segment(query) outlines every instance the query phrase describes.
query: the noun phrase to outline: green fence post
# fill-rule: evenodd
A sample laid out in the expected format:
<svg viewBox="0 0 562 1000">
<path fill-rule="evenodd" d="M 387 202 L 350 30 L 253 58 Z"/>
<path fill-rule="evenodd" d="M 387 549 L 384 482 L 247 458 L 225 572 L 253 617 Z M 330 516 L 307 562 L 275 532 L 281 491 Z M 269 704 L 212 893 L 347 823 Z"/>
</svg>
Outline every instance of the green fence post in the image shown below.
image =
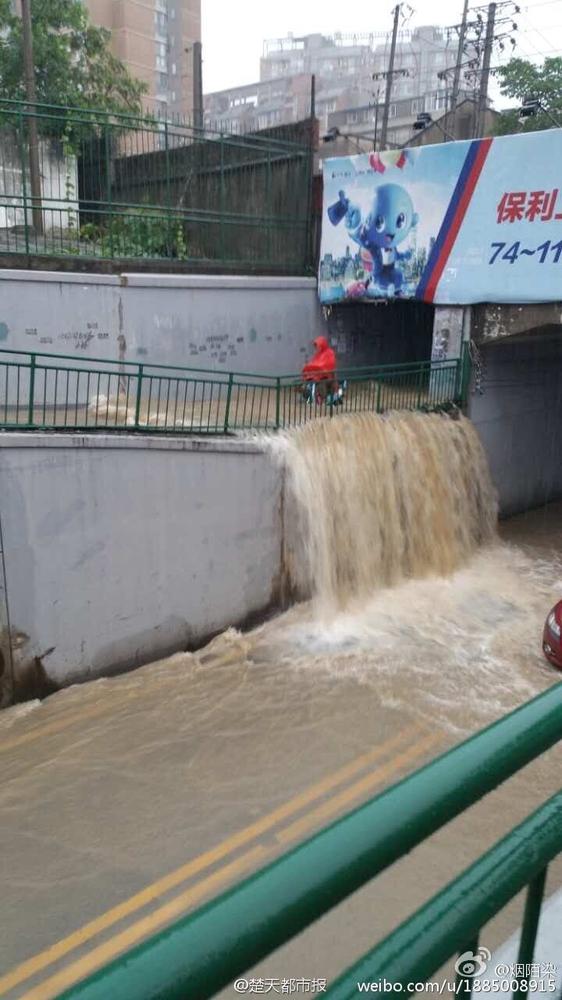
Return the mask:
<svg viewBox="0 0 562 1000">
<path fill-rule="evenodd" d="M 423 387 L 424 367 L 422 362 L 419 369 L 418 384 L 418 394 L 416 406 L 416 409 L 420 409 L 421 405 L 422 391 Z"/>
<path fill-rule="evenodd" d="M 228 434 L 229 424 L 230 406 L 231 402 L 232 392 L 234 377 L 233 373 L 230 373 L 228 381 L 225 413 L 224 422 L 224 433 Z"/>
<path fill-rule="evenodd" d="M 224 135 L 221 131 L 220 138 L 220 257 L 221 261 L 225 262 L 225 235 L 224 220 L 226 204 L 225 178 L 224 173 Z"/>
<path fill-rule="evenodd" d="M 139 364 L 138 368 L 137 383 L 137 389 L 135 411 L 135 424 L 134 422 L 135 429 L 139 429 L 141 400 L 143 372 L 143 365 Z"/>
<path fill-rule="evenodd" d="M 20 153 L 22 180 L 22 189 L 24 213 L 24 226 L 25 252 L 28 257 L 30 252 L 29 241 L 28 201 L 27 196 L 26 165 L 24 142 L 24 135 L 23 118 L 21 111 L 18 116 L 18 142 Z"/>
<path fill-rule="evenodd" d="M 545 867 L 533 880 L 529 885 L 526 900 L 517 963 L 519 965 L 527 966 L 533 963 L 534 951 L 546 879 L 547 870 Z M 517 976 L 519 983 L 519 989 L 516 994 L 524 999 L 528 993 L 528 981 L 530 977 L 525 973 Z"/>
<path fill-rule="evenodd" d="M 33 352 L 30 356 L 30 373 L 29 390 L 28 413 L 28 426 L 32 427 L 34 423 L 34 392 L 35 378 L 36 356 Z"/>
<path fill-rule="evenodd" d="M 167 217 L 167 252 L 169 257 L 172 257 L 172 223 L 171 208 L 172 210 L 171 197 L 171 185 L 169 151 L 169 141 L 168 122 L 167 119 L 164 123 L 165 147 L 165 171 L 166 175 L 165 179 L 166 193 Z"/>
<path fill-rule="evenodd" d="M 113 235 L 113 223 L 112 198 L 111 171 L 110 138 L 109 126 L 106 125 L 104 131 L 105 160 L 106 182 L 106 201 L 109 218 L 109 232 L 110 236 L 109 241 L 110 256 L 112 260 L 114 256 Z"/>
<path fill-rule="evenodd" d="M 466 408 L 468 397 L 468 393 L 471 375 L 471 368 L 470 345 L 467 340 L 463 345 L 463 349 L 461 361 L 461 374 L 460 378 L 461 382 L 460 399 L 460 404 L 462 408 Z"/>
<path fill-rule="evenodd" d="M 276 406 L 275 427 L 276 431 L 280 429 L 280 415 L 281 393 L 281 381 L 280 377 L 277 377 L 276 382 Z"/>
<path fill-rule="evenodd" d="M 380 379 L 376 382 L 377 386 L 377 389 L 375 409 L 376 414 L 381 412 L 380 405 L 382 387 L 382 383 Z"/>
<path fill-rule="evenodd" d="M 273 216 L 271 178 L 271 150 L 268 145 L 267 154 L 266 191 L 266 211 L 268 218 L 266 229 L 266 255 L 267 263 L 271 264 L 271 250 L 272 222 L 271 220 Z"/>
</svg>

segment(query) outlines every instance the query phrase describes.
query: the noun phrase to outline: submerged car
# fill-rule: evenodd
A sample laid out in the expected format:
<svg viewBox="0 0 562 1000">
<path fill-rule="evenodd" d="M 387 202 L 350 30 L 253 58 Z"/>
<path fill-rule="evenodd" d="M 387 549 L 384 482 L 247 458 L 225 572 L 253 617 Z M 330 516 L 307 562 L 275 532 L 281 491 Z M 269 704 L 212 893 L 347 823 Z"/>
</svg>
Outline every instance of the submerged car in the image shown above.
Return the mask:
<svg viewBox="0 0 562 1000">
<path fill-rule="evenodd" d="M 560 601 L 550 612 L 545 623 L 543 635 L 543 651 L 549 662 L 558 668 L 562 670 L 562 601 Z"/>
</svg>

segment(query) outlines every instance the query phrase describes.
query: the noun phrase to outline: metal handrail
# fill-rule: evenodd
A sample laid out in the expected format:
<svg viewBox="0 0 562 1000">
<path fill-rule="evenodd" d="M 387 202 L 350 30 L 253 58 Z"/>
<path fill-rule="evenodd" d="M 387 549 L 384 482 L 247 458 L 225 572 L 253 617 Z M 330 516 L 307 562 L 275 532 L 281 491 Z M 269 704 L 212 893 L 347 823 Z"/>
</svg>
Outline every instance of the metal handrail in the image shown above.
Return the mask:
<svg viewBox="0 0 562 1000">
<path fill-rule="evenodd" d="M 330 1000 L 351 1000 L 356 997 L 358 982 L 389 982 L 401 985 L 400 995 L 408 996 L 415 992 L 411 985 L 427 980 L 457 952 L 476 951 L 480 929 L 527 885 L 528 890 L 517 964 L 528 965 L 532 962 L 546 875 L 547 866 L 562 850 L 562 791 L 560 791 L 510 832 L 369 952 L 342 974 L 327 991 Z M 520 981 L 517 996 L 525 997 L 528 991 Z M 471 995 L 470 982 L 466 982 L 461 996 Z"/>
<path fill-rule="evenodd" d="M 560 740 L 562 736 L 562 684 L 556 685 L 450 750 L 315 835 L 225 893 L 151 937 L 62 994 L 61 1000 L 103 1000 L 111 996 L 142 1000 L 183 998 L 206 1000 L 331 909 Z M 533 858 L 518 856 L 523 870 L 531 880 L 560 846 L 560 802 L 558 798 L 546 805 L 541 817 L 548 820 L 548 835 L 538 844 Z M 462 947 L 474 929 L 476 916 L 467 906 L 466 926 L 455 925 L 454 949 Z M 423 969 L 430 975 L 451 943 L 443 944 L 441 930 L 438 942 Z M 522 828 L 500 846 L 502 858 L 509 855 Z M 537 814 L 528 821 L 526 831 L 537 828 Z M 479 887 L 483 897 L 493 892 L 494 886 Z M 461 902 L 458 887 L 447 890 Z M 489 858 L 480 861 L 481 866 L 489 864 Z"/>
<path fill-rule="evenodd" d="M 418 361 L 371 365 L 338 367 L 338 377 L 355 374 L 363 376 L 383 374 L 398 371 L 437 370 L 441 368 L 454 368 L 463 358 L 454 358 L 441 361 Z M 241 371 L 222 371 L 215 369 L 162 364 L 143 361 L 142 366 L 191 374 L 196 373 L 212 374 L 216 377 L 224 376 L 227 380 L 230 374 L 236 377 L 259 378 L 275 382 L 278 378 L 301 381 L 302 377 L 300 373 L 283 373 L 279 375 L 264 373 Z M 63 354 L 35 351 L 26 351 L 0 347 L 0 365 L 4 355 L 13 355 L 50 359 L 76 362 L 76 355 Z M 83 358 L 85 363 L 89 363 L 139 368 L 139 362 L 92 357 Z"/>
<path fill-rule="evenodd" d="M 0 428 L 4 430 L 141 431 L 148 433 L 226 433 L 247 430 L 269 431 L 301 424 L 317 417 L 353 412 L 386 412 L 393 409 L 430 410 L 462 403 L 463 359 L 435 363 L 425 362 L 338 370 L 336 387 L 329 381 L 315 386 L 313 392 L 303 384 L 302 374 L 277 375 L 245 373 L 181 367 L 147 362 L 114 361 L 65 355 L 13 351 L 4 347 L 0 352 Z"/>
</svg>

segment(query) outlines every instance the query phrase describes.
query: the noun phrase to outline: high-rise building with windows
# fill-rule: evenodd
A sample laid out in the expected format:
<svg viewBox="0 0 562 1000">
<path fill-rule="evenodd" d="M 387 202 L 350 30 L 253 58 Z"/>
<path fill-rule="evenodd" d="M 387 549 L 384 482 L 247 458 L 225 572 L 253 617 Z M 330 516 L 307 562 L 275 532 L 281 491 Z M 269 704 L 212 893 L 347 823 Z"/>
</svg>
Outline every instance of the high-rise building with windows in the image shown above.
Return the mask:
<svg viewBox="0 0 562 1000">
<path fill-rule="evenodd" d="M 383 75 L 388 68 L 390 34 L 380 33 L 292 36 L 266 41 L 261 60 L 259 82 L 206 95 L 204 103 L 206 121 L 221 121 L 234 130 L 262 128 L 291 121 L 310 113 L 310 77 L 315 76 L 316 112 L 321 128 L 340 127 L 351 133 L 374 131 L 377 120 L 379 130 L 386 83 Z M 403 142 L 412 132 L 411 124 L 419 111 L 444 112 L 450 101 L 453 69 L 458 39 L 454 32 L 434 25 L 399 31 L 396 49 L 388 134 L 389 142 Z M 463 80 L 460 93 L 464 97 L 466 85 Z"/>
<path fill-rule="evenodd" d="M 147 83 L 148 91 L 143 102 L 147 110 L 160 115 L 177 114 L 187 118 L 192 114 L 194 107 L 194 70 L 196 54 L 195 45 L 201 41 L 201 0 L 85 0 L 92 22 L 111 30 L 113 54 L 126 65 L 131 75 Z"/>
</svg>

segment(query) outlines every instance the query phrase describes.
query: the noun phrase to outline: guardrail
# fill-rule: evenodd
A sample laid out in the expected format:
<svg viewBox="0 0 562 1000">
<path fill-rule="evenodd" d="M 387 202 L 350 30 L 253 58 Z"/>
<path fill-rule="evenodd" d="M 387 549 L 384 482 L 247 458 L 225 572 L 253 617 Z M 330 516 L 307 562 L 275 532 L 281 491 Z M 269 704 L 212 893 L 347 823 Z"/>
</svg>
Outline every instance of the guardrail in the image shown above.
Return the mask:
<svg viewBox="0 0 562 1000">
<path fill-rule="evenodd" d="M 235 372 L 222 372 L 143 363 L 117 362 L 71 356 L 10 351 L 0 349 L 0 428 L 7 430 L 140 431 L 144 433 L 221 434 L 250 430 L 269 431 L 298 425 L 320 416 L 357 412 L 383 412 L 393 409 L 433 409 L 462 402 L 466 388 L 467 357 L 442 362 L 418 362 L 338 371 L 338 385 L 344 387 L 342 399 L 334 393 L 316 393 L 312 399 L 298 375 L 275 376 Z"/>
<path fill-rule="evenodd" d="M 108 997 L 126 997 L 130 1000 L 206 1000 L 311 924 L 562 738 L 562 683 L 557 685 L 457 746 L 339 820 L 227 892 L 138 945 L 61 995 L 64 1000 L 104 1000 Z M 547 865 L 562 849 L 562 793 L 557 794 L 338 979 L 326 994 L 334 1000 L 356 997 L 358 981 L 401 983 L 403 995 L 412 995 L 408 985 L 426 980 L 454 954 L 476 947 L 479 929 L 525 885 L 529 885 L 518 962 L 531 963 Z M 472 993 L 469 974 L 459 986 L 463 996 Z"/>
</svg>

